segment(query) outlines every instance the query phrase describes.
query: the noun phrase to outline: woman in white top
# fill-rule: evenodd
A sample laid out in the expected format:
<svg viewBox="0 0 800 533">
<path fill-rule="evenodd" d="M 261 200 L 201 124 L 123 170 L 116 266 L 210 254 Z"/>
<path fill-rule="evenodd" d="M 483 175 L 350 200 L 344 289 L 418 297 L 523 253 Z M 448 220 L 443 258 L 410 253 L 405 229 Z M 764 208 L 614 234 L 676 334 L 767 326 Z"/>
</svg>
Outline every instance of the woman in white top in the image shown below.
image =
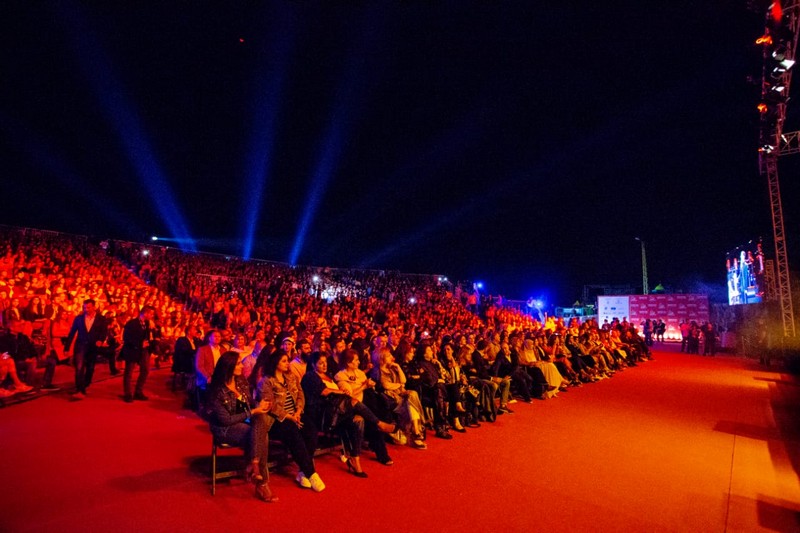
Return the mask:
<svg viewBox="0 0 800 533">
<path fill-rule="evenodd" d="M 400 365 L 396 363 L 393 356 L 388 348 L 381 348 L 378 352 L 381 384 L 386 394 L 396 402 L 395 412 L 399 415 L 401 427 L 411 431 L 411 443 L 415 448 L 423 449 L 427 447 L 423 439 L 423 433 L 422 429 L 424 412 L 422 404 L 416 391 L 405 389 L 406 377 Z"/>
<path fill-rule="evenodd" d="M 350 397 L 360 402 L 363 402 L 364 396 L 364 391 L 375 387 L 376 382 L 366 376 L 364 372 L 359 369 L 359 358 L 358 353 L 354 350 L 348 348 L 341 356 L 340 364 L 342 365 L 342 369 L 333 377 L 339 388 L 346 392 Z"/>
</svg>

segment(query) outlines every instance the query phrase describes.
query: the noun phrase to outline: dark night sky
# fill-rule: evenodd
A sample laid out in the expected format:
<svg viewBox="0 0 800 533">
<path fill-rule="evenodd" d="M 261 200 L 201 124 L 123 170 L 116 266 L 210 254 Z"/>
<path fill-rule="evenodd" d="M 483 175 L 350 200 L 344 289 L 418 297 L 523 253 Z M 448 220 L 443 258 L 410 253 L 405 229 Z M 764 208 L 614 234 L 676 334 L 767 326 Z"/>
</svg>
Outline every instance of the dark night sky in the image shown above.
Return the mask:
<svg viewBox="0 0 800 533">
<path fill-rule="evenodd" d="M 753 42 L 763 29 L 763 16 L 747 10 L 746 2 L 253 2 L 9 2 L 0 7 L 3 46 L 0 145 L 4 173 L 2 223 L 137 240 L 153 235 L 195 237 L 201 250 L 243 255 L 249 221 L 254 221 L 252 257 L 306 264 L 398 269 L 485 280 L 489 290 L 521 298 L 540 294 L 561 305 L 578 298 L 583 283 L 641 283 L 639 236 L 647 241 L 651 287 L 659 282 L 692 291 L 698 282 L 724 286 L 724 252 L 754 237 L 771 235 L 767 188 L 756 167 L 758 88 L 746 79 L 760 76 L 760 59 Z M 787 159 L 781 170 L 790 259 L 798 257 L 798 162 Z M 791 105 L 787 131 L 796 127 Z"/>
</svg>

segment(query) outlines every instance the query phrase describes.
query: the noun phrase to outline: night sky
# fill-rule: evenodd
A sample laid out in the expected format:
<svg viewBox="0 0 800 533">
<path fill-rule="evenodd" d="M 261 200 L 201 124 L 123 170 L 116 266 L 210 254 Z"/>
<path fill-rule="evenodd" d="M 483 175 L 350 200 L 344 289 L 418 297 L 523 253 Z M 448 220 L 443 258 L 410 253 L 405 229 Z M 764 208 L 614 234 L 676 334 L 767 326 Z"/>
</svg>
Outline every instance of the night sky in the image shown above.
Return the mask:
<svg viewBox="0 0 800 533">
<path fill-rule="evenodd" d="M 63 0 L 56 2 L 4 2 L 1 8 L 3 49 L 0 108 L 3 206 L 0 223 L 143 241 L 151 235 L 194 238 L 196 249 L 303 264 L 390 269 L 484 280 L 488 291 L 513 298 L 544 297 L 552 304 L 571 304 L 586 283 L 641 283 L 640 237 L 646 241 L 651 287 L 660 282 L 676 290 L 719 289 L 725 285 L 724 253 L 749 239 L 772 234 L 766 181 L 757 172 L 760 54 L 753 42 L 763 31 L 763 15 L 748 10 L 746 2 L 423 2 L 253 2 L 82 2 Z M 780 166 L 790 261 L 798 260 L 798 161 L 787 158 Z M 797 129 L 797 107 L 790 104 L 786 131 Z"/>
</svg>

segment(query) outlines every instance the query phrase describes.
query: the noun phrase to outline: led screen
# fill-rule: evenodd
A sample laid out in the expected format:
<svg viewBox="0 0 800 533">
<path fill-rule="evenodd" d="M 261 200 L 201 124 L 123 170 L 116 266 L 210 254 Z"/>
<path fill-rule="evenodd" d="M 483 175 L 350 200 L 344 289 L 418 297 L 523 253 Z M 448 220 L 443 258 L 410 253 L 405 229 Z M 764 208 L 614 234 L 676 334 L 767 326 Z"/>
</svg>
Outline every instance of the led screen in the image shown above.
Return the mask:
<svg viewBox="0 0 800 533">
<path fill-rule="evenodd" d="M 764 301 L 765 282 L 764 277 L 764 256 L 762 242 L 758 241 L 751 241 L 747 244 L 739 247 L 727 255 L 726 265 L 727 273 L 727 286 L 729 305 L 734 305 L 759 303 Z"/>
</svg>

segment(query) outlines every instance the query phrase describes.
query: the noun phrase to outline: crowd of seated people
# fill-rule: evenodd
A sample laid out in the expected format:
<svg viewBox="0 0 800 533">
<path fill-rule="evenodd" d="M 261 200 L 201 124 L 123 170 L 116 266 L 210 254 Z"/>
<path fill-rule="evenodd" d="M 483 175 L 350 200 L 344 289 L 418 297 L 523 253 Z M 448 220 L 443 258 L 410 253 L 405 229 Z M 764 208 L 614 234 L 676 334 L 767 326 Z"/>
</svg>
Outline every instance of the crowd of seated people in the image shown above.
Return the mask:
<svg viewBox="0 0 800 533">
<path fill-rule="evenodd" d="M 0 226 L 0 340 L 7 349 L 0 350 L 16 363 L 13 368 L 3 362 L 5 370 L 0 371 L 0 398 L 30 392 L 35 388 L 46 390 L 58 389 L 53 383 L 56 367 L 61 364 L 72 363 L 74 346 L 66 346 L 74 317 L 83 312 L 85 302 L 92 300 L 107 325 L 107 334 L 96 354 L 108 360 L 110 374 L 117 375 L 116 358 L 122 339 L 122 327 L 129 319 L 137 317 L 142 306 L 151 305 L 157 310 L 158 320 L 152 326 L 158 329 L 159 340 L 151 348 L 156 360 L 168 357 L 176 339 L 189 324 L 203 322 L 201 315 L 184 312 L 185 307 L 158 288 L 151 286 L 105 248 L 83 236 L 74 236 L 45 231 Z M 81 387 L 91 385 L 92 371 L 87 369 L 85 376 L 90 383 L 80 383 Z M 37 376 L 37 366 L 45 366 L 43 377 Z"/>
<path fill-rule="evenodd" d="M 650 358 L 649 349 L 631 324 L 617 322 L 602 330 L 594 320 L 566 322 L 550 316 L 543 322 L 488 298 L 466 298 L 438 276 L 410 276 L 401 273 L 300 267 L 207 254 L 191 254 L 163 247 L 117 242 L 101 247 L 85 239 L 15 230 L 6 235 L 6 248 L 0 259 L 3 325 L 19 323 L 32 334 L 39 320 L 47 324 L 45 383 L 52 378 L 52 368 L 71 358 L 64 345 L 72 319 L 90 298 L 108 322 L 109 361 L 120 342 L 121 326 L 147 304 L 157 309 L 153 327 L 160 331 L 153 355 L 165 362 L 171 358 L 174 372 L 189 375 L 198 411 L 207 418 L 215 437 L 246 449 L 249 476 L 261 501 L 272 501 L 263 460 L 268 438 L 280 439 L 298 466 L 297 484 L 319 491 L 326 488 L 313 460 L 320 433 L 335 433 L 342 440 L 347 466 L 356 477 L 367 477 L 360 461 L 365 440 L 381 465 L 393 465 L 386 442 L 426 449 L 430 443 L 429 432 L 444 442 L 456 440 L 451 432 L 464 433 L 513 413 L 512 404 L 556 397 L 561 391 L 604 379 Z M 11 387 L 18 387 L 21 365 L 16 365 Z"/>
</svg>

